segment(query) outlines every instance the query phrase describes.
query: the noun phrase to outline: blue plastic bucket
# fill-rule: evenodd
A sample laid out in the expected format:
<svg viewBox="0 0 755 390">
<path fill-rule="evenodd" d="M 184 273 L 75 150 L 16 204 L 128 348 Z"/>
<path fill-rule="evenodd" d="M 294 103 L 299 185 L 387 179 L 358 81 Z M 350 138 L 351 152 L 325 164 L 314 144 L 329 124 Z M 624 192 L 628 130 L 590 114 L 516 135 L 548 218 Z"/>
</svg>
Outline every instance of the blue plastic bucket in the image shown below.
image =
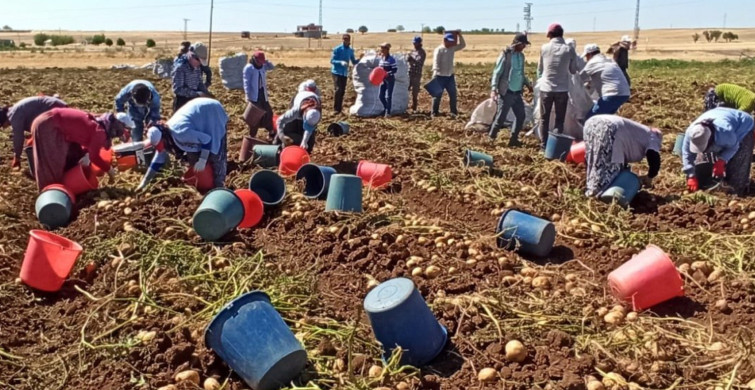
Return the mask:
<svg viewBox="0 0 755 390">
<path fill-rule="evenodd" d="M 401 359 L 401 365 L 408 364 L 416 367 L 420 367 L 430 362 L 442 352 L 447 340 L 447 330 L 440 324 L 411 280 L 406 278 L 395 278 L 382 283 L 369 292 L 364 300 L 364 307 L 369 319 L 376 338 L 383 346 L 383 359 L 388 360 L 396 347 L 400 346 L 403 351 Z"/>
<path fill-rule="evenodd" d="M 249 184 L 249 189 L 255 192 L 261 199 L 265 206 L 276 206 L 284 201 L 286 193 L 286 187 L 284 179 L 276 172 L 268 170 L 261 170 L 252 175 Z"/>
<path fill-rule="evenodd" d="M 436 98 L 441 96 L 443 92 L 443 88 L 437 78 L 434 78 L 424 85 L 424 87 L 427 91 L 432 97 Z"/>
<path fill-rule="evenodd" d="M 356 175 L 338 174 L 333 174 L 330 179 L 326 202 L 325 211 L 357 212 L 362 213 L 362 179 Z"/>
<path fill-rule="evenodd" d="M 682 155 L 683 145 L 683 143 L 685 135 L 684 134 L 681 134 L 677 135 L 672 153 L 675 155 L 680 156 Z"/>
<path fill-rule="evenodd" d="M 237 298 L 222 309 L 211 322 L 205 332 L 205 345 L 210 348 L 227 363 L 229 367 L 243 379 L 253 390 L 271 390 L 287 386 L 307 365 L 307 353 L 270 302 L 270 298 L 262 291 L 252 291 Z"/>
<path fill-rule="evenodd" d="M 603 192 L 599 197 L 603 202 L 610 203 L 615 200 L 622 206 L 626 206 L 629 204 L 639 191 L 641 187 L 641 183 L 638 177 L 629 170 L 623 170 L 611 183 L 606 191 Z"/>
<path fill-rule="evenodd" d="M 551 160 L 557 159 L 565 162 L 566 157 L 570 151 L 574 138 L 566 135 L 554 133 L 549 133 L 545 151 L 545 158 Z"/>
<path fill-rule="evenodd" d="M 497 242 L 498 247 L 511 250 L 515 249 L 523 253 L 534 255 L 540 257 L 547 256 L 551 251 L 555 242 L 556 232 L 555 226 L 549 221 L 515 210 L 507 210 L 500 217 L 496 231 L 498 235 Z"/>
<path fill-rule="evenodd" d="M 253 162 L 258 165 L 264 168 L 276 168 L 279 163 L 280 145 L 253 145 Z"/>
<path fill-rule="evenodd" d="M 296 179 L 305 181 L 304 195 L 308 198 L 313 199 L 321 198 L 322 199 L 326 197 L 328 190 L 331 176 L 337 172 L 334 168 L 326 166 L 320 166 L 313 164 L 304 164 L 297 172 Z"/>
<path fill-rule="evenodd" d="M 35 203 L 35 212 L 40 223 L 48 229 L 54 229 L 65 226 L 69 223 L 73 207 L 73 201 L 70 196 L 60 189 L 45 189 L 38 196 Z"/>
<path fill-rule="evenodd" d="M 194 214 L 192 223 L 194 229 L 200 237 L 207 241 L 216 241 L 238 226 L 244 218 L 245 211 L 243 203 L 239 197 L 232 191 L 224 188 L 218 188 L 212 190 L 206 194 L 199 207 Z"/>
<path fill-rule="evenodd" d="M 487 154 L 480 152 L 467 149 L 465 153 L 465 166 L 482 166 L 493 167 L 493 157 Z"/>
<path fill-rule="evenodd" d="M 346 122 L 341 121 L 330 124 L 328 128 L 328 132 L 334 136 L 340 136 L 345 135 L 349 133 L 350 125 Z"/>
</svg>

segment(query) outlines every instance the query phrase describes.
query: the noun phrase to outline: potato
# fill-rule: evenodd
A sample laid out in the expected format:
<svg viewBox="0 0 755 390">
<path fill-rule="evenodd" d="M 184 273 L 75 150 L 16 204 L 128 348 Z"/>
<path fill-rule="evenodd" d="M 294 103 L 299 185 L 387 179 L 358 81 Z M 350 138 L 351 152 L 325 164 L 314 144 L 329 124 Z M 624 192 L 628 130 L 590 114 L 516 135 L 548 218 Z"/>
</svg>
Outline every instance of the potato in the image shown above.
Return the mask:
<svg viewBox="0 0 755 390">
<path fill-rule="evenodd" d="M 369 377 L 375 378 L 381 376 L 383 371 L 383 367 L 376 365 L 372 365 L 369 369 L 368 373 Z"/>
<path fill-rule="evenodd" d="M 617 311 L 612 311 L 608 313 L 603 317 L 605 322 L 611 325 L 617 325 L 621 323 L 624 319 L 625 316 L 623 312 Z"/>
<path fill-rule="evenodd" d="M 418 276 L 422 274 L 423 272 L 423 271 L 422 267 L 416 267 L 412 270 L 411 275 L 414 276 Z"/>
<path fill-rule="evenodd" d="M 587 383 L 587 390 L 605 390 L 605 387 L 602 382 L 595 380 Z"/>
<path fill-rule="evenodd" d="M 525 360 L 527 356 L 527 352 L 525 347 L 520 341 L 516 340 L 510 340 L 505 346 L 505 356 L 508 361 L 517 362 L 521 362 Z"/>
<path fill-rule="evenodd" d="M 161 386 L 163 387 L 158 388 L 158 390 L 177 390 L 177 388 L 176 386 L 171 384 L 172 385 Z"/>
<path fill-rule="evenodd" d="M 549 278 L 545 276 L 539 276 L 532 279 L 532 286 L 535 288 L 539 288 L 546 289 L 550 288 L 551 284 L 551 283 Z"/>
<path fill-rule="evenodd" d="M 626 315 L 626 320 L 629 322 L 634 322 L 638 320 L 638 313 L 634 312 L 631 312 Z"/>
<path fill-rule="evenodd" d="M 497 378 L 497 371 L 493 368 L 488 367 L 481 369 L 478 374 L 478 380 L 482 382 L 492 382 L 496 380 Z"/>
<path fill-rule="evenodd" d="M 198 386 L 200 382 L 200 377 L 198 372 L 193 370 L 188 370 L 177 373 L 173 379 L 177 382 L 181 382 L 186 381 L 191 382 Z"/>
<path fill-rule="evenodd" d="M 426 268 L 425 272 L 425 276 L 429 278 L 429 279 L 433 279 L 440 275 L 441 271 L 442 270 L 438 267 L 433 265 L 431 265 Z"/>
<path fill-rule="evenodd" d="M 216 378 L 208 377 L 204 382 L 203 386 L 204 390 L 219 390 L 221 387 L 221 385 Z"/>
</svg>

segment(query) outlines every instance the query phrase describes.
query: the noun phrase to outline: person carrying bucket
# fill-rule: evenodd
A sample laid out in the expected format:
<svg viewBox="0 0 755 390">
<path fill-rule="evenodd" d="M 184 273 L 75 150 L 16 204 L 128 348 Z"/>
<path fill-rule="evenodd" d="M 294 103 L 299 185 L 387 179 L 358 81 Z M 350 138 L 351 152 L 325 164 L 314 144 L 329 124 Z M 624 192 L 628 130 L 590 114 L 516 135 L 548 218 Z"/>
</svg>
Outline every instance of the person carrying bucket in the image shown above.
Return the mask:
<svg viewBox="0 0 755 390">
<path fill-rule="evenodd" d="M 100 153 L 102 149 L 109 150 L 111 146 L 111 139 L 118 138 L 125 142 L 128 135 L 126 123 L 131 121 L 126 113 L 106 113 L 96 117 L 92 114 L 80 110 L 69 108 L 55 108 L 37 117 L 32 124 L 32 132 L 34 155 L 35 178 L 40 191 L 49 185 L 62 183 L 65 172 L 76 165 L 88 152 L 90 163 L 109 175 L 112 179 L 116 172 L 109 162 L 103 160 Z"/>
<path fill-rule="evenodd" d="M 409 80 L 410 78 L 409 86 L 412 96 L 412 109 L 416 114 L 418 107 L 418 98 L 421 87 L 422 72 L 426 58 L 426 53 L 423 47 L 422 36 L 415 36 L 413 39 L 413 44 L 414 50 L 408 53 L 407 58 L 409 69 Z"/>
<path fill-rule="evenodd" d="M 443 36 L 443 43 L 434 49 L 432 70 L 433 72 L 433 79 L 437 80 L 443 90 L 447 91 L 449 97 L 450 111 L 451 118 L 455 118 L 458 114 L 457 103 L 457 90 L 454 72 L 454 61 L 455 53 L 462 50 L 466 47 L 466 43 L 460 31 L 448 31 Z M 439 96 L 433 97 L 432 116 L 438 116 L 439 114 L 442 92 Z"/>
<path fill-rule="evenodd" d="M 347 83 L 349 70 L 349 63 L 355 65 L 359 62 L 355 57 L 354 50 L 351 46 L 351 36 L 348 34 L 342 34 L 342 44 L 333 49 L 330 62 L 332 75 L 335 89 L 334 94 L 334 114 L 340 114 L 342 110 L 343 100 Z"/>
<path fill-rule="evenodd" d="M 33 121 L 40 115 L 55 108 L 63 108 L 68 107 L 66 103 L 56 97 L 46 96 L 36 96 L 23 99 L 11 106 L 0 107 L 0 128 L 11 127 L 11 134 L 13 141 L 13 158 L 11 164 L 11 168 L 20 168 L 20 159 L 24 148 L 25 138 L 25 132 L 30 132 Z"/>
<path fill-rule="evenodd" d="M 120 113 L 127 112 L 134 124 L 130 133 L 132 141 L 142 141 L 145 125 L 149 126 L 149 124 L 160 120 L 161 98 L 159 93 L 156 89 L 153 84 L 145 80 L 134 80 L 125 86 L 118 94 L 115 98 L 115 110 Z"/>
<path fill-rule="evenodd" d="M 584 140 L 586 148 L 587 183 L 586 196 L 591 197 L 600 195 L 629 163 L 640 162 L 643 158 L 647 159 L 649 167 L 647 175 L 640 178 L 642 184 L 648 187 L 652 185 L 652 179 L 657 176 L 661 165 L 660 151 L 662 138 L 662 133 L 657 129 L 648 127 L 634 121 L 615 115 L 597 115 L 587 120 L 584 127 Z"/>
<path fill-rule="evenodd" d="M 386 73 L 379 90 L 379 98 L 384 108 L 384 116 L 389 118 L 392 106 L 392 97 L 395 84 L 395 75 L 398 69 L 396 59 L 390 54 L 391 44 L 386 41 L 379 46 L 379 65 Z"/>
<path fill-rule="evenodd" d="M 624 103 L 627 102 L 630 96 L 630 88 L 625 76 L 617 64 L 612 60 L 607 58 L 600 52 L 600 48 L 595 44 L 589 44 L 585 46 L 583 56 L 587 62 L 584 68 L 580 73 L 581 80 L 586 83 L 599 94 L 599 98 L 590 111 L 586 114 L 585 119 L 589 119 L 592 115 L 607 114 L 615 114 Z"/>
<path fill-rule="evenodd" d="M 719 84 L 714 87 L 709 89 L 704 98 L 704 112 L 717 107 L 723 107 L 734 108 L 749 113 L 755 112 L 755 92 L 749 90 L 737 85 L 723 83 L 725 84 Z"/>
<path fill-rule="evenodd" d="M 564 30 L 560 24 L 554 23 L 548 27 L 547 36 L 550 41 L 541 47 L 537 71 L 538 79 L 537 83 L 540 91 L 540 121 L 539 128 L 541 143 L 541 150 L 545 150 L 549 132 L 551 112 L 555 105 L 555 130 L 559 133 L 563 133 L 569 99 L 569 88 L 571 76 L 577 73 L 577 56 L 574 48 L 567 44 L 563 38 Z"/>
<path fill-rule="evenodd" d="M 278 133 L 273 143 L 288 146 L 292 144 L 298 145 L 311 153 L 316 141 L 315 132 L 321 118 L 321 105 L 319 97 L 313 92 L 310 91 L 298 92 L 295 97 L 291 108 L 278 118 L 277 125 Z"/>
<path fill-rule="evenodd" d="M 143 189 L 157 174 L 167 161 L 168 152 L 172 153 L 176 158 L 189 164 L 193 164 L 194 172 L 203 172 L 210 162 L 213 175 L 213 188 L 224 187 L 227 170 L 227 130 L 228 116 L 221 103 L 216 100 L 208 98 L 198 98 L 192 100 L 174 114 L 167 122 L 159 123 L 148 130 L 147 138 L 144 142 L 144 147 L 154 146 L 156 152 L 150 165 L 137 190 Z"/>
<path fill-rule="evenodd" d="M 755 124 L 752 116 L 744 111 L 722 107 L 718 107 L 708 111 L 699 116 L 686 130 L 682 146 L 682 153 L 683 171 L 687 176 L 687 187 L 689 191 L 694 192 L 700 189 L 699 179 L 695 175 L 695 164 L 698 154 L 711 154 L 713 159 L 713 176 L 720 178 L 725 177 L 724 181 L 739 197 L 748 194 L 753 150 L 755 143 L 753 132 Z"/>
<path fill-rule="evenodd" d="M 258 127 L 262 127 L 266 129 L 271 140 L 275 136 L 275 132 L 273 128 L 273 111 L 269 101 L 269 94 L 267 80 L 267 72 L 274 69 L 274 65 L 265 59 L 265 53 L 261 51 L 255 51 L 248 64 L 244 67 L 243 74 L 243 81 L 245 94 L 247 102 L 247 107 L 245 113 L 245 118 L 250 129 L 250 135 L 255 138 Z M 254 107 L 262 116 L 256 115 L 252 118 L 246 114 L 253 111 Z"/>
<path fill-rule="evenodd" d="M 523 51 L 530 43 L 526 33 L 516 33 L 511 45 L 505 48 L 499 56 L 491 79 L 491 98 L 497 102 L 497 111 L 489 132 L 489 137 L 493 142 L 497 138 L 498 132 L 503 126 L 510 109 L 514 111 L 515 119 L 508 145 L 514 147 L 521 145 L 518 136 L 526 119 L 525 105 L 522 94 L 525 86 L 532 92 L 532 85 L 525 73 L 525 59 Z"/>
</svg>

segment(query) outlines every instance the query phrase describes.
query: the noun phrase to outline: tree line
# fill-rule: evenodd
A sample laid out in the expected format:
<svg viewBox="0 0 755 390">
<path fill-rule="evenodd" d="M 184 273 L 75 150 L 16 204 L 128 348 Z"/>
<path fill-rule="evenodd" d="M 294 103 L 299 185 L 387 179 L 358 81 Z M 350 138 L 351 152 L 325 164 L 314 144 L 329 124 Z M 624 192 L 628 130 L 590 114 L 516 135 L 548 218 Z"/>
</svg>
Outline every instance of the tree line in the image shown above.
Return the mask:
<svg viewBox="0 0 755 390">
<path fill-rule="evenodd" d="M 700 38 L 703 36 L 708 43 L 713 42 L 718 42 L 721 37 L 724 41 L 729 42 L 739 39 L 738 35 L 732 32 L 723 32 L 719 30 L 706 30 L 702 32 L 702 35 L 698 33 L 694 33 L 692 36 L 694 42 L 697 43 Z"/>
</svg>

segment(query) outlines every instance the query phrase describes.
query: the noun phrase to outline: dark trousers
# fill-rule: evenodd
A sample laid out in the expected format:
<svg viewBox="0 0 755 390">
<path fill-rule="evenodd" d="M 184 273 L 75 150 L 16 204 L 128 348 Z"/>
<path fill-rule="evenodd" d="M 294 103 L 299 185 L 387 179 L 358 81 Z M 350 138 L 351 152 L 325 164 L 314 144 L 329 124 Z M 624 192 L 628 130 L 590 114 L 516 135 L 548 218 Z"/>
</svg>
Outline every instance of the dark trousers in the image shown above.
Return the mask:
<svg viewBox="0 0 755 390">
<path fill-rule="evenodd" d="M 332 74 L 335 88 L 334 105 L 334 109 L 337 113 L 342 111 L 343 101 L 345 93 L 346 86 L 348 78 L 346 76 L 342 76 L 334 74 Z"/>
<path fill-rule="evenodd" d="M 449 98 L 450 107 L 450 111 L 452 115 L 456 115 L 458 113 L 457 106 L 457 89 L 454 75 L 449 76 L 436 76 L 436 78 L 443 89 L 448 92 Z M 439 96 L 433 98 L 432 114 L 436 115 L 439 114 L 440 104 L 442 98 L 442 94 Z"/>
<path fill-rule="evenodd" d="M 565 118 L 569 97 L 567 92 L 541 92 L 540 117 L 541 115 L 539 130 L 541 141 L 541 148 L 545 148 L 548 137 L 551 111 L 555 105 L 555 130 L 559 133 L 563 133 Z"/>
<path fill-rule="evenodd" d="M 386 114 L 390 114 L 392 106 L 392 97 L 395 84 L 395 77 L 390 76 L 385 78 L 380 88 L 379 95 L 380 100 L 383 105 Z"/>
<path fill-rule="evenodd" d="M 173 110 L 174 114 L 177 111 L 188 102 L 194 98 L 195 97 L 190 97 L 180 96 L 176 95 L 174 99 Z"/>
<path fill-rule="evenodd" d="M 422 74 L 418 74 L 416 75 L 410 75 L 410 80 L 409 89 L 412 95 L 412 109 L 417 111 L 418 103 L 418 98 L 421 87 L 421 80 Z"/>
<path fill-rule="evenodd" d="M 304 135 L 303 120 L 297 119 L 292 121 L 285 125 L 283 129 L 279 129 L 279 131 L 282 131 L 283 135 L 289 137 L 292 141 L 294 146 L 298 146 L 300 145 Z M 311 153 L 316 142 L 316 132 L 310 136 L 308 141 L 306 149 L 308 153 Z M 280 138 L 276 137 L 273 143 L 277 144 L 281 143 Z"/>
<path fill-rule="evenodd" d="M 489 137 L 493 139 L 497 138 L 498 132 L 503 126 L 508 114 L 509 110 L 513 110 L 515 116 L 515 120 L 512 127 L 510 142 L 514 142 L 518 141 L 518 135 L 522 128 L 526 117 L 525 106 L 521 91 L 514 92 L 507 90 L 506 94 L 498 96 L 496 117 L 490 127 Z"/>
</svg>

